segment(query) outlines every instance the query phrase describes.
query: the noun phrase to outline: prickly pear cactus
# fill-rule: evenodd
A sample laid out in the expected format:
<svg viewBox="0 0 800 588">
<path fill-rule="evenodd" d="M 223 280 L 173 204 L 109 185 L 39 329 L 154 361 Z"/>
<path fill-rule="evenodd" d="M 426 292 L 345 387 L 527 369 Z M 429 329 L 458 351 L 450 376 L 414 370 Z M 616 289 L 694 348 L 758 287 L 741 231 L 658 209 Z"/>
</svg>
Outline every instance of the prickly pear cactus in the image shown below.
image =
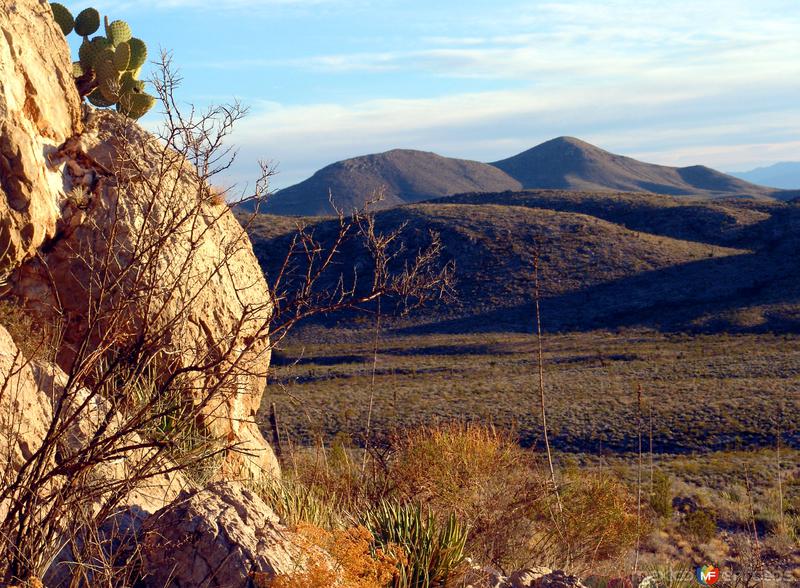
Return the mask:
<svg viewBox="0 0 800 588">
<path fill-rule="evenodd" d="M 108 16 L 103 19 L 105 36 L 93 36 L 100 28 L 100 13 L 93 8 L 86 8 L 74 18 L 66 7 L 58 3 L 50 3 L 53 17 L 65 36 L 74 31 L 83 38 L 78 53 L 78 61 L 73 62 L 73 72 L 79 92 L 94 106 L 104 108 L 114 107 L 120 112 L 134 119 L 138 119 L 149 111 L 155 103 L 155 98 L 145 93 L 145 83 L 137 78 L 147 58 L 147 47 L 142 40 L 132 37 L 130 26 L 123 20 L 109 21 Z"/>
</svg>

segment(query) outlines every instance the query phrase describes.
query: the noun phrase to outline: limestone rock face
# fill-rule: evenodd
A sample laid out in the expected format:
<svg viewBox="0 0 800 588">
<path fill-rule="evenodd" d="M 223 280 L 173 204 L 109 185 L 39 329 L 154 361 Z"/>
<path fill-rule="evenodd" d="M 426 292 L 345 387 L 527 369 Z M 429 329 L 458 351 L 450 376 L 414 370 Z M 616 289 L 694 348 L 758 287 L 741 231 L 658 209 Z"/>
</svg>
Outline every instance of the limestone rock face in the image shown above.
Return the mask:
<svg viewBox="0 0 800 588">
<path fill-rule="evenodd" d="M 52 418 L 52 410 L 49 398 L 41 389 L 31 365 L 21 354 L 6 329 L 0 326 L 0 400 L 0 462 L 11 463 L 15 471 L 40 448 Z"/>
<path fill-rule="evenodd" d="M 301 564 L 304 555 L 294 535 L 279 524 L 277 517 L 258 496 L 236 484 L 219 482 L 199 491 L 182 493 L 174 503 L 146 519 L 142 529 L 141 542 L 142 570 L 148 573 L 144 580 L 147 586 L 172 588 L 207 587 L 244 588 L 252 585 L 251 579 L 255 573 L 271 575 L 294 572 Z"/>
<path fill-rule="evenodd" d="M 63 166 L 51 165 L 49 158 L 65 140 L 81 130 L 80 101 L 72 78 L 67 43 L 54 21 L 48 3 L 43 0 L 0 0 L 0 193 L 0 273 L 5 274 L 35 252 L 37 248 L 55 235 L 64 197 Z"/>
<path fill-rule="evenodd" d="M 109 338 L 124 343 L 144 337 L 148 346 L 163 349 L 157 366 L 162 378 L 180 369 L 183 373 L 181 384 L 202 408 L 203 424 L 213 436 L 237 446 L 225 464 L 235 472 L 280 474 L 276 458 L 254 421 L 266 383 L 270 352 L 267 330 L 272 310 L 269 291 L 247 236 L 226 206 L 209 199 L 207 188 L 188 164 L 136 124 L 112 111 L 90 111 L 84 121 L 85 130 L 67 141 L 59 153 L 66 161 L 69 185 L 81 186 L 80 198 L 71 198 L 63 209 L 60 233 L 38 257 L 25 263 L 15 275 L 14 290 L 44 321 L 63 321 L 66 329 L 57 362 L 68 370 L 82 342 L 89 339 L 91 348 L 107 345 Z M 115 286 L 99 284 L 99 276 L 110 276 Z M 92 323 L 91 316 L 106 318 Z"/>
</svg>

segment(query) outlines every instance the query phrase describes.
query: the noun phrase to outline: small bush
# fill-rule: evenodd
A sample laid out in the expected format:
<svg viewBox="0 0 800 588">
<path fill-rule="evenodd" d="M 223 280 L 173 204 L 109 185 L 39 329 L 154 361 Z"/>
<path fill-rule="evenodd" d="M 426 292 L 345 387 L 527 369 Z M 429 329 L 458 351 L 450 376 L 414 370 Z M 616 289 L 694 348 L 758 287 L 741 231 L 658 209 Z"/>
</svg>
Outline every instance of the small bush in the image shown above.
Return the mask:
<svg viewBox="0 0 800 588">
<path fill-rule="evenodd" d="M 408 430 L 397 440 L 387 476 L 395 488 L 394 493 L 401 500 L 421 503 L 436 513 L 454 513 L 471 528 L 467 548 L 470 557 L 502 567 L 512 567 L 524 564 L 529 556 L 530 521 L 538 510 L 537 503 L 546 491 L 543 477 L 532 453 L 521 449 L 514 439 L 487 426 L 455 423 Z"/>
<path fill-rule="evenodd" d="M 398 564 L 402 565 L 402 559 L 395 555 L 396 549 L 391 545 L 384 549 L 374 546 L 372 533 L 362 526 L 330 531 L 302 522 L 296 529 L 301 538 L 302 547 L 308 556 L 304 571 L 279 575 L 273 578 L 261 573 L 255 573 L 253 580 L 257 588 L 328 588 L 335 585 L 344 588 L 385 588 L 398 576 Z"/>
<path fill-rule="evenodd" d="M 650 505 L 655 514 L 662 519 L 668 519 L 673 515 L 671 481 L 669 476 L 660 471 L 654 473 L 653 482 L 653 491 L 650 497 Z"/>
<path fill-rule="evenodd" d="M 681 531 L 698 543 L 703 544 L 708 542 L 717 534 L 717 524 L 714 516 L 708 511 L 704 509 L 700 509 L 687 513 L 680 526 Z"/>
<path fill-rule="evenodd" d="M 546 509 L 541 510 L 536 522 L 538 555 L 540 561 L 556 567 L 566 567 L 578 572 L 593 570 L 599 562 L 617 562 L 626 557 L 637 541 L 637 514 L 636 497 L 625 484 L 609 473 L 595 473 L 583 471 L 571 474 L 565 478 L 559 490 L 561 508 L 555 495 L 549 498 Z"/>
</svg>

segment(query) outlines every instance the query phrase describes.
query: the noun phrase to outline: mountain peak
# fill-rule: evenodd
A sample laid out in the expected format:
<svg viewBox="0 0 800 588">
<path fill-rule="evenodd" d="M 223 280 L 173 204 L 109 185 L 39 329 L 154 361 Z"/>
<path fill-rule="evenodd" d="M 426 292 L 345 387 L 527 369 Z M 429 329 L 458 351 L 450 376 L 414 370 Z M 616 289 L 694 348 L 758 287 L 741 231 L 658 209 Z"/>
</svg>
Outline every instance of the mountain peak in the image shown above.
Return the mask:
<svg viewBox="0 0 800 588">
<path fill-rule="evenodd" d="M 557 189 L 587 191 L 607 191 L 650 192 L 673 195 L 766 197 L 772 194 L 772 190 L 746 182 L 701 165 L 679 168 L 646 163 L 624 156 L 611 153 L 575 137 L 561 136 L 543 143 L 516 155 L 492 164 L 520 182 L 527 189 Z"/>
</svg>

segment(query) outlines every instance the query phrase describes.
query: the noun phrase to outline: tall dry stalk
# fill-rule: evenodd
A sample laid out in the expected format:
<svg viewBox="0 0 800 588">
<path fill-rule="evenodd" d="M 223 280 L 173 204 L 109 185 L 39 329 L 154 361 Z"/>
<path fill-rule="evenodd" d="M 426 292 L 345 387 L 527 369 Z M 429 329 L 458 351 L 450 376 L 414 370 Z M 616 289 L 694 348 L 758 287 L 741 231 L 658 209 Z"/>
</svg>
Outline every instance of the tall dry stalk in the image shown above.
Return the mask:
<svg viewBox="0 0 800 588">
<path fill-rule="evenodd" d="M 782 476 L 782 466 L 781 451 L 782 437 L 783 415 L 784 402 L 781 402 L 780 407 L 778 428 L 776 438 L 776 469 L 779 504 L 779 522 L 781 534 L 785 534 L 787 530 L 785 519 L 784 494 Z"/>
<path fill-rule="evenodd" d="M 641 526 L 642 504 L 642 471 L 643 453 L 642 430 L 642 387 L 640 383 L 637 387 L 637 416 L 636 420 L 638 445 L 637 450 L 637 527 L 636 546 L 634 568 L 634 574 L 638 574 L 641 545 Z"/>
<path fill-rule="evenodd" d="M 376 302 L 375 326 L 374 331 L 373 352 L 371 372 L 370 389 L 367 417 L 365 436 L 365 444 L 362 462 L 362 476 L 366 469 L 370 438 L 371 428 L 371 423 L 374 401 L 377 365 L 381 322 L 381 302 L 380 297 Z"/>
<path fill-rule="evenodd" d="M 537 344 L 537 355 L 539 390 L 539 405 L 543 431 L 543 436 L 552 486 L 556 496 L 559 510 L 563 513 L 563 509 L 556 477 L 549 438 L 547 419 L 544 371 L 543 340 L 540 305 L 540 282 L 539 278 L 540 260 L 540 247 L 538 243 L 534 251 L 533 267 L 534 271 L 534 291 L 535 313 Z"/>
<path fill-rule="evenodd" d="M 649 439 L 649 483 L 650 487 L 649 494 L 652 498 L 654 491 L 654 465 L 653 442 L 653 408 L 652 401 L 648 402 L 649 414 L 649 429 L 648 433 Z"/>
<path fill-rule="evenodd" d="M 745 487 L 748 499 L 749 513 L 749 520 L 753 534 L 754 548 L 756 563 L 756 572 L 760 578 L 759 585 L 764 588 L 764 565 L 755 514 L 755 508 L 749 474 L 749 469 L 745 465 Z"/>
</svg>

